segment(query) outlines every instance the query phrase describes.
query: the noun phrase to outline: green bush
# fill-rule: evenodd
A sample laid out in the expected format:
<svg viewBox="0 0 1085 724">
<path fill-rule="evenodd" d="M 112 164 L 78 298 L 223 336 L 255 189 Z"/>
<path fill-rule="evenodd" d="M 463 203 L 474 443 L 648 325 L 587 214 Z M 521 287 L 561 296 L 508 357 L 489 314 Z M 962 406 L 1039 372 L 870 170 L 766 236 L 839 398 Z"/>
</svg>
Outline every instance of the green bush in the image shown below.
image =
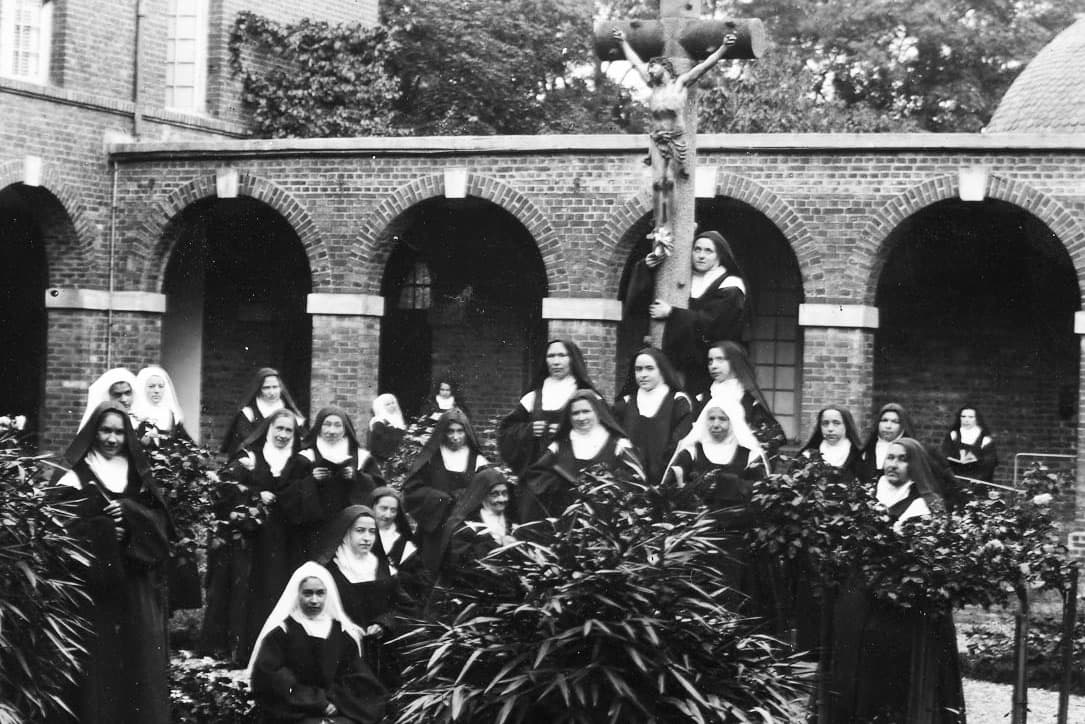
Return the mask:
<svg viewBox="0 0 1085 724">
<path fill-rule="evenodd" d="M 716 564 L 721 553 L 713 538 L 713 523 L 702 513 L 679 511 L 665 496 L 601 470 L 585 471 L 575 492 L 578 500 L 557 520 L 541 524 L 537 541 L 524 540 L 493 552 L 478 564 L 489 585 L 444 591 L 436 622 L 422 623 L 403 639 L 410 662 L 397 700 L 399 724 L 422 721 L 521 722 L 587 722 L 791 721 L 795 701 L 804 695 L 808 671 L 788 657 L 779 641 L 752 632 L 749 623 L 723 606 L 729 590 Z"/>
<path fill-rule="evenodd" d="M 45 720 L 47 714 L 61 707 L 60 692 L 75 679 L 80 651 L 78 641 L 87 625 L 79 612 L 89 603 L 78 578 L 90 561 L 64 527 L 68 515 L 48 504 L 43 457 L 28 456 L 20 440 L 18 426 L 12 419 L 0 417 L 0 724 Z"/>
</svg>

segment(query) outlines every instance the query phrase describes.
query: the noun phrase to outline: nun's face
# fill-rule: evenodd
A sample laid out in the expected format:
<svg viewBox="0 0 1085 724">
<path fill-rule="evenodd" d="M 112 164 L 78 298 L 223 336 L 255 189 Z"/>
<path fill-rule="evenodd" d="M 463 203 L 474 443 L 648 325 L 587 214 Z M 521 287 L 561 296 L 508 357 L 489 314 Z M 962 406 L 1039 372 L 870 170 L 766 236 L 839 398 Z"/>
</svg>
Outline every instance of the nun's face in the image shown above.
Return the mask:
<svg viewBox="0 0 1085 724">
<path fill-rule="evenodd" d="M 118 403 L 126 409 L 130 409 L 132 404 L 134 393 L 131 383 L 122 381 L 112 384 L 109 389 L 109 394 L 110 400 Z"/>
<path fill-rule="evenodd" d="M 726 413 L 719 407 L 714 407 L 709 409 L 706 415 L 706 423 L 707 431 L 714 441 L 719 442 L 726 440 L 730 433 L 731 427 L 730 420 Z"/>
<path fill-rule="evenodd" d="M 149 377 L 146 384 L 146 391 L 148 399 L 153 405 L 159 405 L 164 398 L 165 384 L 165 380 L 160 376 L 154 375 Z"/>
<path fill-rule="evenodd" d="M 961 411 L 960 417 L 961 428 L 972 428 L 976 426 L 976 412 L 974 409 L 966 408 Z"/>
<path fill-rule="evenodd" d="M 896 486 L 902 485 L 906 483 L 910 480 L 907 451 L 905 447 L 898 443 L 890 445 L 886 453 L 884 468 L 884 473 L 887 481 Z"/>
<path fill-rule="evenodd" d="M 359 517 L 352 523 L 347 535 L 347 544 L 356 556 L 366 556 L 371 550 L 376 538 L 377 530 L 375 519 L 366 514 Z"/>
<path fill-rule="evenodd" d="M 722 349 L 718 347 L 711 347 L 708 352 L 708 369 L 710 376 L 714 382 L 722 382 L 732 378 L 732 373 L 731 366 Z"/>
<path fill-rule="evenodd" d="M 446 429 L 444 437 L 444 445 L 451 450 L 459 450 L 466 444 L 466 434 L 464 426 L 460 423 L 456 422 L 451 422 Z"/>
<path fill-rule="evenodd" d="M 388 530 L 394 528 L 399 507 L 398 500 L 394 497 L 386 494 L 374 502 L 374 510 L 377 517 L 377 521 L 381 529 Z"/>
<path fill-rule="evenodd" d="M 273 446 L 279 449 L 285 449 L 291 446 L 294 440 L 296 423 L 292 415 L 288 416 L 283 415 L 276 417 L 270 428 L 270 438 Z"/>
<path fill-rule="evenodd" d="M 845 424 L 841 413 L 837 410 L 828 409 L 822 412 L 820 420 L 820 429 L 824 440 L 832 446 L 838 443 L 845 437 Z"/>
<path fill-rule="evenodd" d="M 637 356 L 634 362 L 634 372 L 637 385 L 643 390 L 650 391 L 656 388 L 662 380 L 661 372 L 656 361 L 651 355 L 646 354 L 642 354 Z"/>
<path fill-rule="evenodd" d="M 894 411 L 887 411 L 882 414 L 879 423 L 878 433 L 881 439 L 885 441 L 891 441 L 900 436 L 902 427 L 900 417 L 898 413 Z"/>
<path fill-rule="evenodd" d="M 570 411 L 571 422 L 573 429 L 582 432 L 587 432 L 593 429 L 598 423 L 598 416 L 592 404 L 586 400 L 581 399 L 573 402 Z"/>
<path fill-rule="evenodd" d="M 125 433 L 124 422 L 120 414 L 116 412 L 106 412 L 99 420 L 93 447 L 101 455 L 108 460 L 123 454 Z"/>
<path fill-rule="evenodd" d="M 439 386 L 438 391 L 438 396 L 444 399 L 450 398 L 452 395 L 452 389 L 450 384 L 445 382 L 441 382 Z"/>
<path fill-rule="evenodd" d="M 547 347 L 546 359 L 549 375 L 557 379 L 563 379 L 570 373 L 570 355 L 565 345 L 559 342 L 554 342 Z"/>
<path fill-rule="evenodd" d="M 719 260 L 717 251 L 715 246 L 710 239 L 700 238 L 694 241 L 692 252 L 692 269 L 696 272 L 703 273 L 711 270 L 719 265 Z"/>
<path fill-rule="evenodd" d="M 317 618 L 323 613 L 327 596 L 327 590 L 323 582 L 318 577 L 308 577 L 303 580 L 299 587 L 299 608 L 304 615 L 309 618 Z"/>
<path fill-rule="evenodd" d="M 320 434 L 322 439 L 329 444 L 334 444 L 343 439 L 345 432 L 344 422 L 340 416 L 334 414 L 326 416 L 322 423 Z"/>
<path fill-rule="evenodd" d="M 261 384 L 259 394 L 260 398 L 266 402 L 272 403 L 280 400 L 281 394 L 281 384 L 278 377 L 273 375 L 264 378 Z"/>
<path fill-rule="evenodd" d="M 498 514 L 504 513 L 507 508 L 509 497 L 508 486 L 504 483 L 498 483 L 491 488 L 487 494 L 483 502 L 483 506 L 491 512 Z"/>
</svg>

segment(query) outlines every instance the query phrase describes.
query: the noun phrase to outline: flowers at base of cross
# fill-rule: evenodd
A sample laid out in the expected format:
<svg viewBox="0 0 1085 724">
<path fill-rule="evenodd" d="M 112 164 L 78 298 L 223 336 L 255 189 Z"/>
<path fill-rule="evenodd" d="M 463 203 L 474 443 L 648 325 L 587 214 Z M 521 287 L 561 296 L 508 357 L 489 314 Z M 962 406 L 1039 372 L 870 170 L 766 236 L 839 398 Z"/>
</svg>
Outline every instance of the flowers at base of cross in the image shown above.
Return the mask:
<svg viewBox="0 0 1085 724">
<path fill-rule="evenodd" d="M 0 417 L 0 431 L 15 430 L 13 431 L 20 432 L 24 430 L 27 422 L 26 415 L 19 415 L 11 416 L 5 415 Z"/>
</svg>

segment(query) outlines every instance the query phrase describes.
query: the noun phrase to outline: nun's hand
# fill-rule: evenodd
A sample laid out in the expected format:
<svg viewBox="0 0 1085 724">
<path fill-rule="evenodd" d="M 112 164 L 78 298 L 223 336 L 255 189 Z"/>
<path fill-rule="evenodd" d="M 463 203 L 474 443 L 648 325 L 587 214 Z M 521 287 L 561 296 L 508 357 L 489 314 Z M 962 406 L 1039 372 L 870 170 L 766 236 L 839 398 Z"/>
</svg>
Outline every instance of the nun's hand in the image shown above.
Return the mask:
<svg viewBox="0 0 1085 724">
<path fill-rule="evenodd" d="M 260 497 L 262 501 L 265 505 L 269 505 L 275 502 L 277 498 L 276 498 L 275 494 L 269 491 L 260 491 Z"/>
<path fill-rule="evenodd" d="M 383 627 L 378 624 L 372 624 L 365 629 L 365 635 L 374 637 L 379 639 L 383 634 L 384 630 Z"/>
<path fill-rule="evenodd" d="M 118 540 L 122 540 L 125 534 L 125 530 L 123 516 L 123 511 L 118 501 L 113 501 L 105 505 L 104 512 L 113 519 L 115 530 L 115 535 Z"/>
<path fill-rule="evenodd" d="M 245 469 L 249 471 L 254 471 L 256 463 L 255 455 L 251 452 L 246 452 L 246 454 L 238 459 L 239 464 Z"/>
<path fill-rule="evenodd" d="M 329 478 L 331 474 L 329 469 L 325 467 L 316 467 L 312 469 L 312 475 L 314 479 L 319 480 L 324 480 Z"/>
<path fill-rule="evenodd" d="M 657 299 L 649 306 L 649 315 L 654 319 L 665 319 L 669 317 L 673 307 L 665 301 Z"/>
<path fill-rule="evenodd" d="M 355 476 L 356 470 L 351 466 L 345 466 L 342 471 L 344 478 L 352 478 Z"/>
<path fill-rule="evenodd" d="M 532 432 L 535 438 L 541 438 L 545 433 L 547 429 L 547 423 L 541 420 L 537 420 L 532 423 Z"/>
<path fill-rule="evenodd" d="M 329 702 L 326 707 L 324 711 L 324 716 L 334 716 L 338 714 L 338 711 L 334 703 Z"/>
</svg>

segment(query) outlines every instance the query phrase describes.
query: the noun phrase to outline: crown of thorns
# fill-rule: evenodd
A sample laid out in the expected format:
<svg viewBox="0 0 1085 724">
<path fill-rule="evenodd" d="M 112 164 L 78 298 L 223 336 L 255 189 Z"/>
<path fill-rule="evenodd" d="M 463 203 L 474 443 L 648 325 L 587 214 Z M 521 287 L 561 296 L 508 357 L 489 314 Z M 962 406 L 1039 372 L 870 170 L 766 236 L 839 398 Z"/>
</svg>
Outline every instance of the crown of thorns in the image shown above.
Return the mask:
<svg viewBox="0 0 1085 724">
<path fill-rule="evenodd" d="M 675 69 L 672 61 L 670 58 L 662 56 L 658 56 L 650 59 L 647 65 L 656 64 L 660 65 L 673 77 L 677 77 L 677 73 Z"/>
</svg>

